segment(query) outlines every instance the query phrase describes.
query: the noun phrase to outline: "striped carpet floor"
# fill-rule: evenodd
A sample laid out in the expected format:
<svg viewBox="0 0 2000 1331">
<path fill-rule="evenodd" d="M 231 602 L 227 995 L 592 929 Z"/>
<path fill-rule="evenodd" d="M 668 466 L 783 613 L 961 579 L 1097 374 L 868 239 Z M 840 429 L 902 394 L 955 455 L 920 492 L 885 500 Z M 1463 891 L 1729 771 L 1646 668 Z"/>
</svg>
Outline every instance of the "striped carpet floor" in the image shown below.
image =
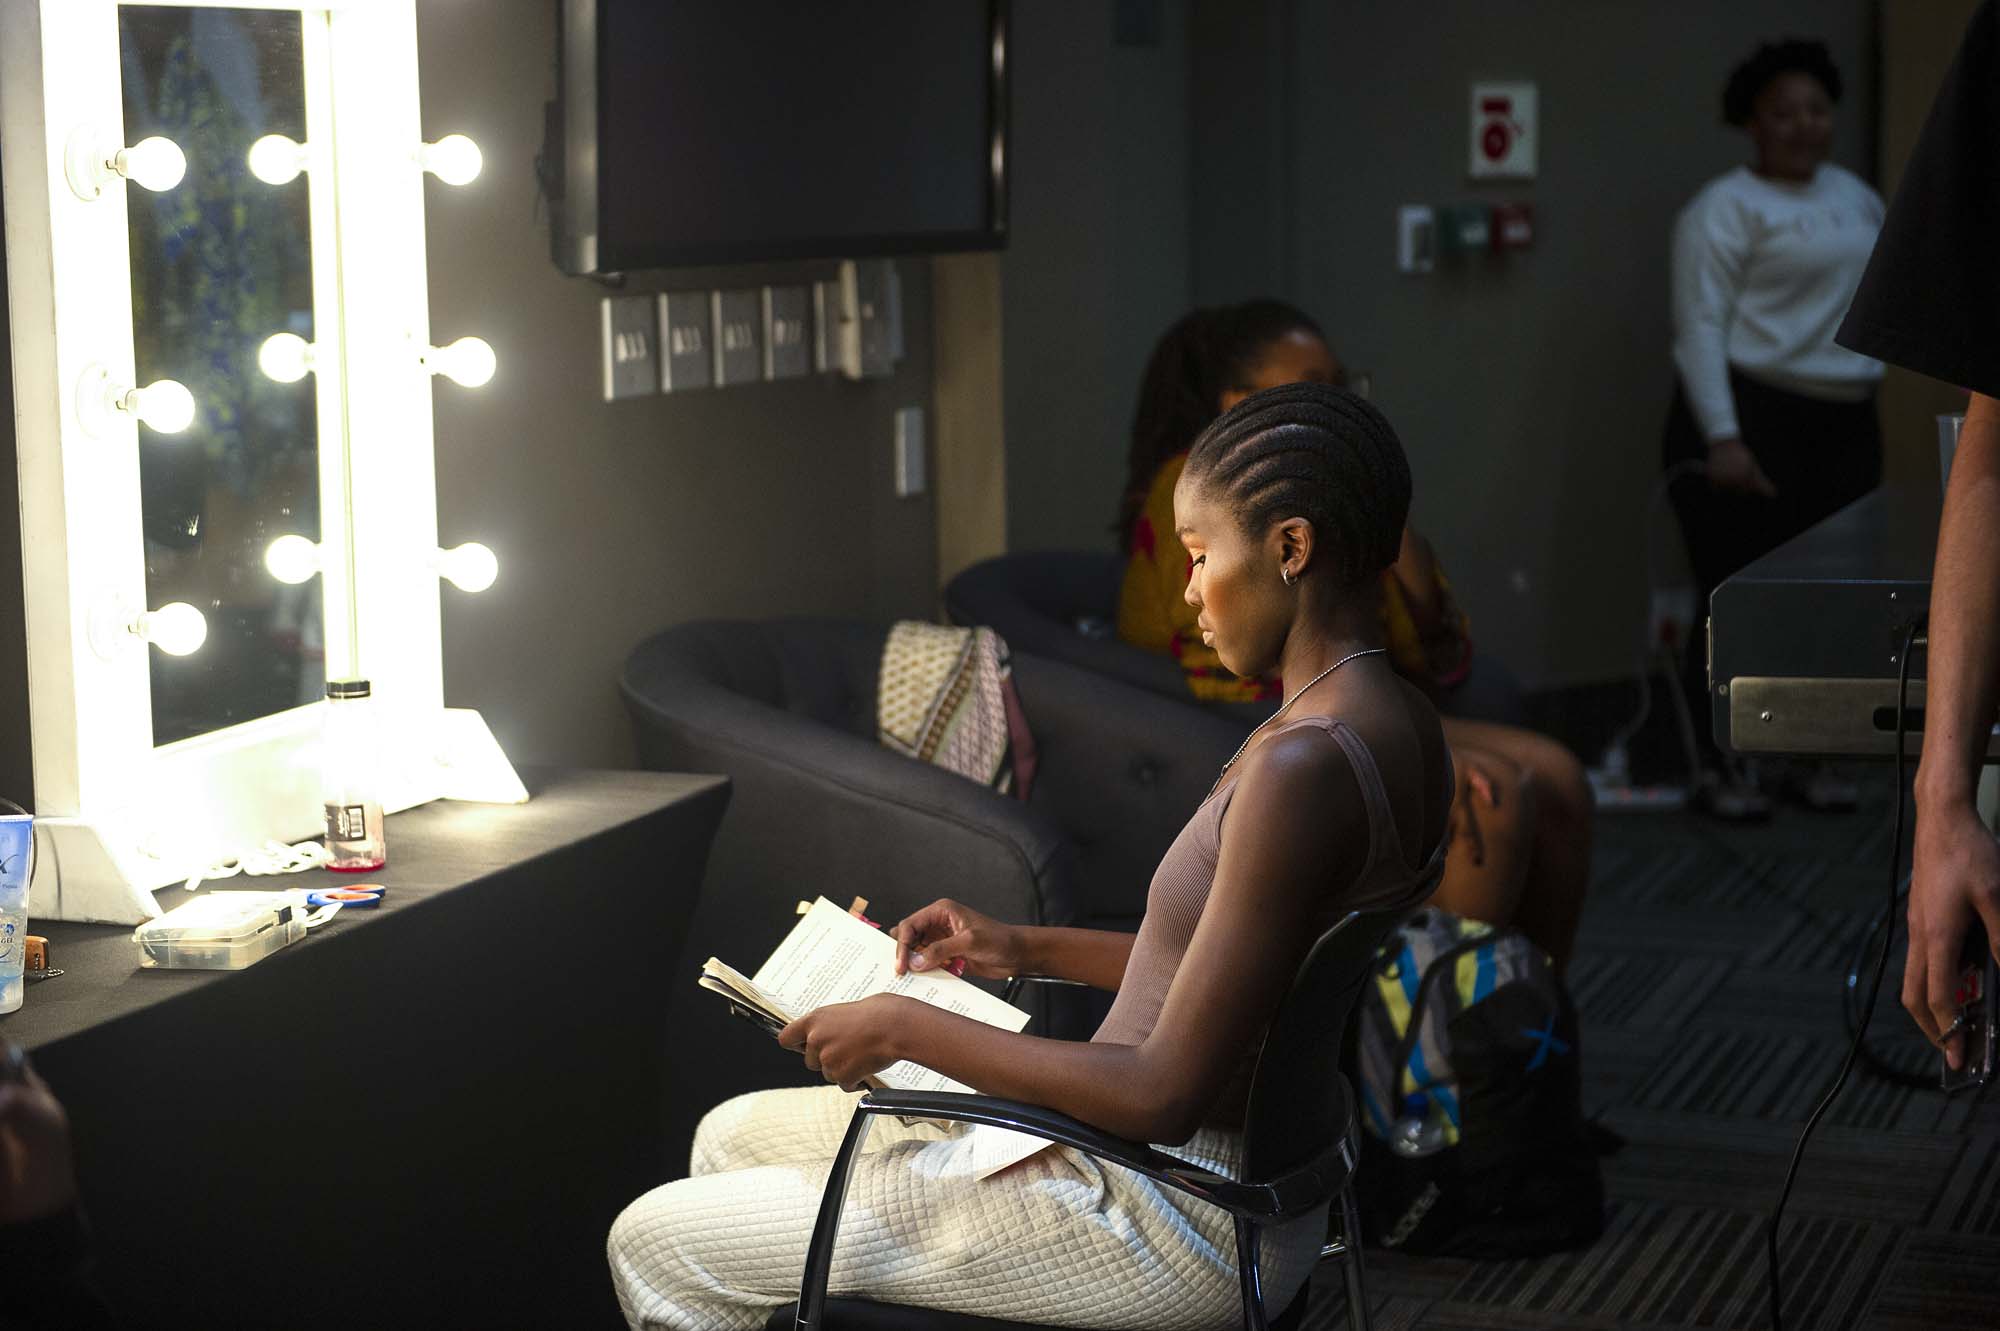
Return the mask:
<svg viewBox="0 0 2000 1331">
<path fill-rule="evenodd" d="M 1838 999 L 1851 954 L 1885 901 L 1889 836 L 1887 780 L 1859 814 L 1826 815 L 1783 809 L 1768 826 L 1731 829 L 1691 815 L 1600 816 L 1594 882 L 1570 979 L 1582 1025 L 1585 1108 L 1629 1143 L 1605 1163 L 1608 1209 L 1605 1235 L 1589 1250 L 1535 1260 L 1485 1263 L 1369 1252 L 1369 1291 L 1377 1331 L 1511 1331 L 1514 1327 L 1646 1331 L 1768 1327 L 1763 1226 L 1800 1127 L 1846 1052 Z M 1881 1331 L 2000 1326 L 2000 1091 L 1974 1099 L 1894 1086 L 1859 1071 L 1816 1132 L 1789 1205 L 1782 1239 L 1788 1331 Z M 1935 1064 L 1894 1000 L 1900 984 L 1900 937 L 1869 1044 L 1890 1061 L 1917 1070 Z M 1317 1282 L 1309 1327 L 1321 1331 L 1348 1325 L 1336 1272 Z"/>
</svg>

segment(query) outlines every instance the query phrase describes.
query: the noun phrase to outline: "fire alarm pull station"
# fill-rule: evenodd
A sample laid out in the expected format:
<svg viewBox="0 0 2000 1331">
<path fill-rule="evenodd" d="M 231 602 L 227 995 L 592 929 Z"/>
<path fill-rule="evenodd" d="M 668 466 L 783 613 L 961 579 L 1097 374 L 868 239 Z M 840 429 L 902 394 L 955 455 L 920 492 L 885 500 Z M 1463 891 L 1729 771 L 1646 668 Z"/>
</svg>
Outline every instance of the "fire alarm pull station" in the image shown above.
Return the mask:
<svg viewBox="0 0 2000 1331">
<path fill-rule="evenodd" d="M 1523 202 L 1495 204 L 1491 216 L 1491 245 L 1496 254 L 1508 251 L 1526 249 L 1532 245 L 1534 236 L 1533 210 L 1531 205 Z"/>
<path fill-rule="evenodd" d="M 1532 82 L 1477 82 L 1471 85 L 1470 114 L 1469 175 L 1475 179 L 1530 180 L 1536 176 L 1538 155 L 1538 86 Z"/>
</svg>

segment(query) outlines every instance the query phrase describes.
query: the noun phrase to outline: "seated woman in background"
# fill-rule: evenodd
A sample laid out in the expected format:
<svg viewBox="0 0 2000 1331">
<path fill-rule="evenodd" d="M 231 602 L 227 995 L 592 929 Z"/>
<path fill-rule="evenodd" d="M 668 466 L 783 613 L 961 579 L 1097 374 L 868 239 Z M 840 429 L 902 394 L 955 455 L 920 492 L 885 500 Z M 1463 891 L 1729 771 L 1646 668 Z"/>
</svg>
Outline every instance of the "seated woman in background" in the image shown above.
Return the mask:
<svg viewBox="0 0 2000 1331">
<path fill-rule="evenodd" d="M 1434 904 L 1461 916 L 1520 928 L 1563 969 L 1570 956 L 1589 874 L 1592 795 L 1581 764 L 1562 744 L 1508 721 L 1519 715 L 1518 695 L 1495 663 L 1474 661 L 1466 620 L 1428 542 L 1406 523 L 1394 564 L 1380 575 L 1383 630 L 1397 671 L 1428 694 L 1444 716 L 1445 734 L 1453 749 L 1459 788 L 1453 811 L 1454 850 Z M 1117 527 L 1129 556 L 1119 609 L 1119 635 L 1135 645 L 1171 654 L 1182 665 L 1194 698 L 1254 716 L 1266 713 L 1282 687 L 1278 678 L 1232 674 L 1204 639 L 1184 595 L 1191 564 L 1172 533 L 1173 496 L 1193 439 L 1219 415 L 1258 390 L 1295 382 L 1344 383 L 1347 374 L 1318 327 L 1305 313 L 1276 300 L 1257 300 L 1190 313 L 1166 332 L 1148 361 L 1133 422 L 1127 485 Z"/>
<path fill-rule="evenodd" d="M 1138 934 L 1002 924 L 942 900 L 897 924 L 898 967 L 929 970 L 962 956 L 976 975 L 1050 974 L 1117 993 L 1107 1018 L 1089 1043 L 1014 1034 L 896 994 L 823 1007 L 788 1025 L 778 1038 L 836 1086 L 761 1091 L 725 1102 L 696 1131 L 690 1177 L 655 1188 L 631 1204 L 612 1227 L 608 1253 L 620 1304 L 633 1327 L 752 1329 L 796 1295 L 823 1188 L 853 1108 L 840 1089 L 909 1058 L 985 1093 L 1034 1102 L 1129 1138 L 1175 1145 L 1182 1157 L 1237 1176 L 1250 1074 L 1265 1033 L 1314 941 L 1349 911 L 1413 908 L 1429 896 L 1441 870 L 1453 783 L 1438 719 L 1423 695 L 1386 665 L 1380 621 L 1380 572 L 1394 560 L 1410 500 L 1410 472 L 1393 429 L 1368 402 L 1336 388 L 1299 383 L 1244 401 L 1193 441 L 1167 526 L 1195 566 L 1183 589 L 1219 658 L 1246 677 L 1284 676 L 1284 702 L 1225 768 L 1157 869 Z M 1224 1328 L 1242 1324 L 1232 1220 L 1228 1213 L 1066 1148 L 1051 1146 L 983 1180 L 978 1177 L 978 1129 L 881 1119 L 854 1164 L 829 1289 L 881 1301 L 1076 1327 Z M 1268 1304 L 1282 1308 L 1305 1283 L 1323 1237 L 1306 1225 L 1263 1256 Z"/>
</svg>

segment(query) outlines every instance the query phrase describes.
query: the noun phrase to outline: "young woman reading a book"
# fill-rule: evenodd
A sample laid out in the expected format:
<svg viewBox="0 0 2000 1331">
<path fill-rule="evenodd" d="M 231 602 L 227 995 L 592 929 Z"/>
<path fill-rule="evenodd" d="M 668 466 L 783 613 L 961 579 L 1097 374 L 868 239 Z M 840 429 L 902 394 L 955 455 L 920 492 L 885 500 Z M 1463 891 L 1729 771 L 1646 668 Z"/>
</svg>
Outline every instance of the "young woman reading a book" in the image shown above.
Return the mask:
<svg viewBox="0 0 2000 1331">
<path fill-rule="evenodd" d="M 1207 641 L 1235 674 L 1284 678 L 1284 706 L 1251 736 L 1161 862 L 1137 935 L 1005 925 L 941 900 L 896 925 L 900 961 L 920 970 L 963 956 L 975 974 L 1047 973 L 1117 991 L 1109 1016 L 1089 1043 L 1004 1032 L 895 995 L 824 1007 L 790 1024 L 779 1038 L 834 1085 L 740 1096 L 710 1112 L 695 1136 L 690 1177 L 655 1189 L 630 1205 L 610 1232 L 609 1257 L 621 1306 L 634 1327 L 753 1328 L 795 1295 L 824 1182 L 852 1110 L 848 1089 L 891 1063 L 910 1058 L 987 1093 L 1035 1102 L 1231 1173 L 1240 1161 L 1243 1096 L 1260 1039 L 1312 942 L 1350 909 L 1415 907 L 1438 882 L 1454 781 L 1439 723 L 1427 699 L 1387 663 L 1379 604 L 1381 572 L 1396 558 L 1410 501 L 1410 471 L 1395 432 L 1371 404 L 1339 388 L 1305 382 L 1256 394 L 1227 412 L 1196 439 L 1174 494 L 1175 529 L 1194 565 L 1185 593 Z M 976 1178 L 970 1128 L 880 1121 L 854 1171 L 830 1289 L 883 1301 L 1072 1326 L 1227 1327 L 1240 1315 L 1232 1223 L 1225 1214 L 1062 1148 L 1050 1147 L 987 1179 Z M 1272 1254 L 1267 1290 L 1281 1307 L 1310 1273 L 1313 1250 Z"/>
<path fill-rule="evenodd" d="M 1563 744 L 1510 721 L 1519 697 L 1496 677 L 1497 663 L 1473 652 L 1469 624 L 1429 543 L 1407 524 L 1396 557 L 1379 578 L 1384 645 L 1396 670 L 1424 690 L 1439 710 L 1459 783 L 1452 819 L 1455 844 L 1434 904 L 1458 915 L 1522 930 L 1563 970 L 1570 958 L 1589 877 L 1593 796 L 1582 765 Z M 1148 359 L 1135 407 L 1116 531 L 1128 555 L 1117 628 L 1126 642 L 1175 657 L 1195 700 L 1262 718 L 1281 694 L 1278 679 L 1235 673 L 1204 641 L 1183 592 L 1189 576 L 1187 555 L 1172 535 L 1174 498 L 1191 443 L 1212 420 L 1253 392 L 1301 380 L 1344 384 L 1348 373 L 1318 325 L 1304 312 L 1279 300 L 1261 299 L 1190 311 L 1164 333 Z"/>
</svg>

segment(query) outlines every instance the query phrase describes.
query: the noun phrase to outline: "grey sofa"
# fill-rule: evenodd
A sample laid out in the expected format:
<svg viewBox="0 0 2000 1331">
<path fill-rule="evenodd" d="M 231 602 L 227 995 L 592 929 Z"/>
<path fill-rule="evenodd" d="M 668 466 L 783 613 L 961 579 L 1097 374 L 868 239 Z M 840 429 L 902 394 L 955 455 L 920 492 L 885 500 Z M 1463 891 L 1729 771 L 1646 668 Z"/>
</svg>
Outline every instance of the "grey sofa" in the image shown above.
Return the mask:
<svg viewBox="0 0 2000 1331">
<path fill-rule="evenodd" d="M 669 1131 L 690 1135 L 699 1112 L 725 1095 L 760 1086 L 810 1083 L 810 1074 L 693 984 L 700 962 L 710 955 L 753 969 L 788 928 L 797 899 L 868 897 L 871 917 L 886 924 L 938 896 L 951 896 L 996 917 L 1026 923 L 1135 928 L 1153 869 L 1242 737 L 1241 728 L 1185 705 L 1027 652 L 1014 653 L 1014 681 L 1040 756 L 1030 801 L 1025 803 L 882 747 L 875 738 L 875 686 L 887 626 L 798 618 L 767 622 L 711 621 L 679 625 L 644 641 L 629 656 L 620 685 L 644 768 L 728 774 L 733 790 L 690 926 L 689 944 L 664 988 L 684 1037 L 675 1062 L 700 1072 L 700 1087 L 671 1111 Z M 1076 994 L 1041 995 L 1038 1029 L 1074 1037 L 1088 1035 L 1097 1011 Z"/>
<path fill-rule="evenodd" d="M 1078 666 L 1183 703 L 1191 701 L 1184 673 L 1170 657 L 1127 644 L 1116 637 L 1115 624 L 1126 558 L 1111 552 L 1045 551 L 1004 555 L 979 562 L 954 577 L 944 591 L 946 613 L 954 624 L 991 626 L 1015 650 Z"/>
</svg>

